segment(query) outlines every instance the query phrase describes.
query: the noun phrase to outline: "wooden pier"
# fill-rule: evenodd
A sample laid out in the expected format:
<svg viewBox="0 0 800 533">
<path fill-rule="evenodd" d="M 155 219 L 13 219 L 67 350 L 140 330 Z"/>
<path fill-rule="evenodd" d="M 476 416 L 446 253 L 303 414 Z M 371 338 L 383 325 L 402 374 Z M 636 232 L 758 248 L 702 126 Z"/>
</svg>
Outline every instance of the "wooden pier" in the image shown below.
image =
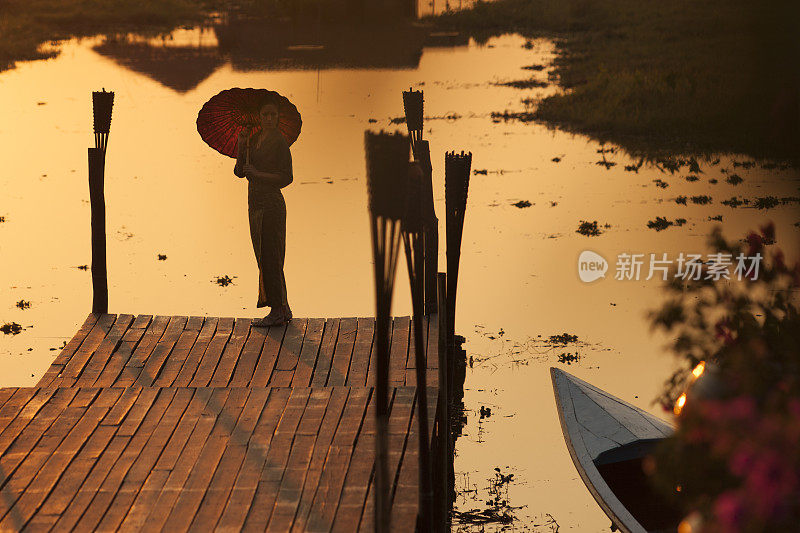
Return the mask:
<svg viewBox="0 0 800 533">
<path fill-rule="evenodd" d="M 62 351 L 35 388 L 0 388 L 0 531 L 78 530 L 261 531 L 373 531 L 375 448 L 373 318 L 294 319 L 286 326 L 251 328 L 251 319 L 200 317 L 92 314 Z M 391 339 L 389 448 L 393 531 L 415 531 L 418 511 L 418 434 L 415 416 L 416 387 L 413 331 L 408 317 L 393 319 Z M 438 384 L 440 347 L 438 316 L 425 317 L 430 435 L 436 440 L 442 415 Z"/>
</svg>

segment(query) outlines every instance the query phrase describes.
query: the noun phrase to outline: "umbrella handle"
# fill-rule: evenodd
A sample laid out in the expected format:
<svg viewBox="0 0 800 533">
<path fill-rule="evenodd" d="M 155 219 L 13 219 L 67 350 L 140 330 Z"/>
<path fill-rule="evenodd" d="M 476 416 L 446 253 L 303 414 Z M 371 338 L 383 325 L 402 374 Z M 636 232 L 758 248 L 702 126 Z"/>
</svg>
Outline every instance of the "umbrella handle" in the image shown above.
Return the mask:
<svg viewBox="0 0 800 533">
<path fill-rule="evenodd" d="M 246 164 L 250 164 L 250 137 L 248 134 L 246 145 Z"/>
</svg>

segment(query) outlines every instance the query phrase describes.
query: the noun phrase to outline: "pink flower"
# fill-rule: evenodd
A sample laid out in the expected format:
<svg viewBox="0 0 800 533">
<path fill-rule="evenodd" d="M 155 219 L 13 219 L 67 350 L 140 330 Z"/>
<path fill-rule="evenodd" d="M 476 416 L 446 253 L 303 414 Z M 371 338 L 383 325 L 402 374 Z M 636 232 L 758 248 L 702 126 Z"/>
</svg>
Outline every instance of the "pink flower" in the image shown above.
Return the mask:
<svg viewBox="0 0 800 533">
<path fill-rule="evenodd" d="M 740 496 L 734 492 L 729 491 L 718 497 L 714 505 L 714 512 L 718 519 L 720 524 L 726 532 L 734 533 L 739 531 L 743 521 L 744 511 Z"/>
</svg>

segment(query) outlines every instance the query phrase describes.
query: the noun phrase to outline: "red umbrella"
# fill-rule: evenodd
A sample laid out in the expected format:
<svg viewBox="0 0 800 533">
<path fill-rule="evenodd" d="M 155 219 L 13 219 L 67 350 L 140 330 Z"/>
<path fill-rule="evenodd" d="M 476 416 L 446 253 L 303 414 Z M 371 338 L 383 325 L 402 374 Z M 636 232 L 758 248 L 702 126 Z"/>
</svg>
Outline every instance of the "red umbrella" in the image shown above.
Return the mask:
<svg viewBox="0 0 800 533">
<path fill-rule="evenodd" d="M 277 92 L 264 89 L 244 88 L 233 88 L 222 91 L 207 101 L 198 113 L 197 122 L 197 129 L 202 139 L 210 146 L 221 153 L 230 157 L 236 157 L 238 136 L 243 129 L 249 134 L 260 130 L 259 110 L 267 102 L 275 103 L 278 107 L 279 115 L 279 129 L 290 146 L 300 134 L 302 119 L 295 105 Z"/>
</svg>

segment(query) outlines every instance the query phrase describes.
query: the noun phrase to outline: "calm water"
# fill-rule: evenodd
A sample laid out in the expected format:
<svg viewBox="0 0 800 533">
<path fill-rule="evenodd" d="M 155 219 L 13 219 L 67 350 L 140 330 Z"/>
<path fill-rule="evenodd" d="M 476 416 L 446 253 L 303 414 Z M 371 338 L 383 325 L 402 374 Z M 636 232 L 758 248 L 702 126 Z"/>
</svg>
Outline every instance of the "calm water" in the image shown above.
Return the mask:
<svg viewBox="0 0 800 533">
<path fill-rule="evenodd" d="M 554 406 L 548 367 L 557 365 L 630 402 L 665 416 L 650 403 L 673 364 L 663 347 L 667 339 L 651 335 L 644 313 L 661 301 L 658 281 L 614 281 L 614 263 L 618 253 L 704 253 L 712 216 L 721 215 L 727 236 L 738 237 L 772 219 L 778 227 L 778 242 L 793 260 L 798 252 L 797 204 L 786 204 L 767 211 L 721 205 L 729 197 L 798 196 L 797 172 L 732 166 L 748 158 L 722 154 L 718 164 L 702 163 L 698 182 L 686 181 L 687 170 L 673 174 L 645 165 L 636 174 L 623 169 L 637 162 L 618 151 L 601 155 L 596 142 L 533 124 L 492 120 L 491 112 L 524 111 L 558 87 L 517 89 L 496 84 L 532 78 L 547 82 L 556 50 L 552 41 L 505 36 L 480 44 L 449 35 L 420 48 L 401 35 L 360 54 L 333 43 L 319 57 L 308 51 L 250 55 L 239 50 L 220 54 L 225 35 L 209 29 L 176 32 L 171 39 L 107 41 L 101 38 L 63 43 L 57 59 L 22 64 L 0 75 L 0 144 L 3 148 L 0 238 L 0 323 L 17 322 L 25 328 L 19 335 L 0 335 L 0 386 L 34 385 L 62 346 L 83 321 L 91 306 L 90 273 L 77 267 L 90 263 L 86 148 L 92 144 L 90 91 L 104 87 L 116 92 L 106 175 L 110 312 L 255 316 L 256 270 L 248 230 L 245 183 L 232 176 L 233 161 L 207 148 L 195 131 L 195 117 L 203 102 L 218 91 L 235 86 L 272 88 L 291 98 L 303 115 L 303 131 L 293 150 L 295 181 L 285 192 L 289 215 L 286 272 L 290 300 L 295 316 L 368 316 L 374 314 L 364 168 L 363 131 L 395 128 L 389 120 L 402 115 L 401 90 L 411 86 L 425 91 L 426 131 L 433 152 L 437 209 L 444 230 L 443 158 L 445 150 L 471 150 L 474 169 L 487 172 L 472 176 L 462 252 L 457 332 L 467 337 L 466 426 L 457 446 L 458 510 L 484 509 L 495 467 L 515 476 L 504 490 L 518 520 L 509 529 L 524 531 L 560 531 L 607 531 L 609 523 L 579 479 L 566 450 Z M 606 257 L 612 265 L 606 279 L 587 285 L 577 278 L 577 255 L 588 248 Z M 406 272 L 398 272 L 394 314 L 410 314 Z M 686 225 L 655 232 L 646 225 L 657 216 L 687 219 Z M 578 336 L 578 342 L 560 350 L 541 340 L 564 331 Z M 598 221 L 604 234 L 591 238 L 575 233 L 581 220 Z M 677 195 L 713 197 L 710 205 L 676 205 Z M 577 352 L 581 361 L 568 366 L 557 362 L 560 354 Z M 735 187 L 724 180 L 733 172 L 745 180 Z M 235 281 L 221 288 L 213 280 L 227 274 Z M 525 199 L 533 204 L 525 209 L 511 205 Z M 491 416 L 480 419 L 480 407 L 491 408 Z M 31 302 L 28 310 L 15 307 L 20 299 Z M 521 68 L 545 64 L 543 72 Z"/>
</svg>

